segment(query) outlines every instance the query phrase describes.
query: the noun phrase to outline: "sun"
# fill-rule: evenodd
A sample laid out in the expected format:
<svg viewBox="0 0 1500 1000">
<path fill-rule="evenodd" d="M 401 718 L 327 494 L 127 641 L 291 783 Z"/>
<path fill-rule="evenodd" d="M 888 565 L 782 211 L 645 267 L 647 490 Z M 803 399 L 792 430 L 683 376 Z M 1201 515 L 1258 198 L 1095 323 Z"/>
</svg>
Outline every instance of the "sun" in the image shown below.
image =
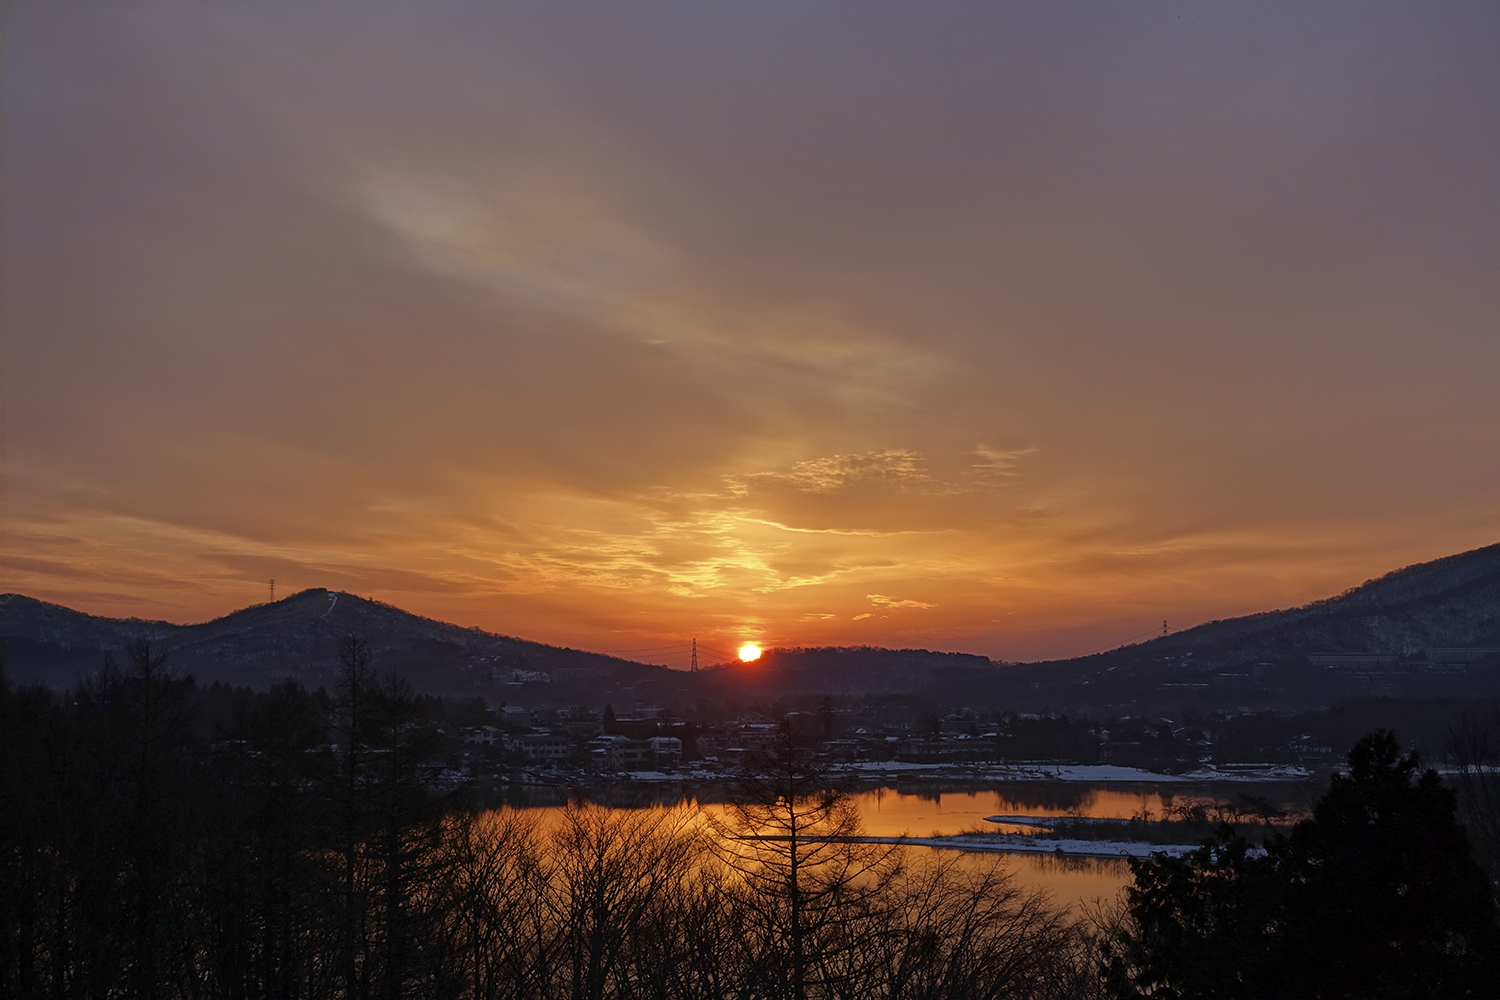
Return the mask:
<svg viewBox="0 0 1500 1000">
<path fill-rule="evenodd" d="M 750 662 L 759 659 L 762 652 L 760 648 L 756 645 L 747 643 L 740 647 L 738 652 L 739 658 L 742 662 Z"/>
</svg>

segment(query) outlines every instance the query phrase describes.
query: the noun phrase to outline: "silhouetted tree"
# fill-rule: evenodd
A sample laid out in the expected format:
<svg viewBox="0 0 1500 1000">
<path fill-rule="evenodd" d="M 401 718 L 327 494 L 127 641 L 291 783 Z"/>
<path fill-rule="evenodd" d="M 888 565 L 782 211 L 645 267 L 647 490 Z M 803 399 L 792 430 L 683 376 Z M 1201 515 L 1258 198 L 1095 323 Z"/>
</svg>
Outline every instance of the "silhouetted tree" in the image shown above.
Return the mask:
<svg viewBox="0 0 1500 1000">
<path fill-rule="evenodd" d="M 1380 729 L 1359 741 L 1349 755 L 1349 774 L 1335 776 L 1309 819 L 1297 825 L 1289 837 L 1269 837 L 1263 856 L 1227 827 L 1197 852 L 1179 860 L 1160 856 L 1133 864 L 1136 884 L 1129 892 L 1132 927 L 1121 933 L 1107 972 L 1111 987 L 1119 997 L 1434 997 L 1490 996 L 1500 970 L 1494 889 L 1472 857 L 1465 832 L 1455 819 L 1455 796 L 1431 769 L 1420 774 L 1417 754 L 1402 757 L 1394 735 Z"/>
<path fill-rule="evenodd" d="M 1470 710 L 1449 726 L 1445 735 L 1445 753 L 1457 773 L 1454 777 L 1458 793 L 1459 814 L 1474 840 L 1478 858 L 1487 868 L 1493 881 L 1500 885 L 1500 701 L 1492 699 L 1487 703 Z"/>
<path fill-rule="evenodd" d="M 63 826 L 73 813 L 59 772 L 64 768 L 65 732 L 58 706 L 52 692 L 40 687 L 13 689 L 0 663 L 0 994 L 22 997 L 41 995 L 49 976 L 48 961 L 63 930 L 58 891 L 66 862 L 60 851 Z"/>
<path fill-rule="evenodd" d="M 849 971 L 856 982 L 843 995 L 900 997 L 904 1000 L 996 1000 L 1015 997 L 1067 997 L 1087 993 L 1089 975 L 1082 975 L 1078 935 L 1041 892 L 1023 889 L 1014 878 L 1009 860 L 993 857 L 986 859 L 924 852 L 920 860 L 907 865 L 886 889 Z"/>
<path fill-rule="evenodd" d="M 341 642 L 339 687 L 324 726 L 334 741 L 327 793 L 336 814 L 333 818 L 340 869 L 341 936 L 336 951 L 344 995 L 354 1000 L 368 997 L 373 973 L 369 929 L 369 876 L 366 863 L 366 848 L 371 825 L 368 771 L 369 741 L 374 722 L 375 678 L 367 642 L 350 634 Z"/>
<path fill-rule="evenodd" d="M 829 696 L 825 696 L 820 702 L 817 712 L 821 725 L 822 737 L 825 741 L 833 738 L 837 727 L 837 715 L 833 699 Z"/>
<path fill-rule="evenodd" d="M 661 947 L 673 938 L 670 929 L 672 903 L 680 898 L 695 856 L 698 838 L 684 809 L 619 810 L 577 802 L 567 805 L 553 837 L 554 856 L 551 895 L 562 934 L 568 994 L 578 1000 L 602 1000 L 607 996 L 629 996 L 637 993 L 632 984 L 651 977 L 664 966 L 675 964 L 677 957 L 672 947 Z M 631 961 L 641 949 L 649 953 L 647 962 Z"/>
<path fill-rule="evenodd" d="M 790 726 L 783 722 L 773 748 L 753 762 L 741 778 L 721 817 L 714 820 L 715 847 L 722 861 L 740 877 L 736 902 L 745 909 L 747 943 L 754 951 L 755 974 L 774 994 L 804 1000 L 812 983 L 833 987 L 839 976 L 839 953 L 857 944 L 860 920 L 900 868 L 901 853 L 890 846 L 861 842 L 862 826 L 852 796 L 836 787 L 811 748 L 797 738 Z"/>
</svg>

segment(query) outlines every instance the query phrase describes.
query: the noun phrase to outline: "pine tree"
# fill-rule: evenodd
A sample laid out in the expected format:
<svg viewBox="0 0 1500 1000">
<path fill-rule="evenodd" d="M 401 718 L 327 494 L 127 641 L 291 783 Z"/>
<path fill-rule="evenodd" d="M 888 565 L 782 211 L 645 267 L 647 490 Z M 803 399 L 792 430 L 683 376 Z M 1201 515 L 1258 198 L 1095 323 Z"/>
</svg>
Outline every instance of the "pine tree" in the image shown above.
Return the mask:
<svg viewBox="0 0 1500 1000">
<path fill-rule="evenodd" d="M 1379 729 L 1360 740 L 1349 754 L 1349 774 L 1335 776 L 1309 819 L 1297 824 L 1289 837 L 1269 836 L 1262 855 L 1227 826 L 1200 850 L 1179 860 L 1162 856 L 1133 864 L 1136 885 L 1129 891 L 1132 926 L 1120 934 L 1106 972 L 1117 997 L 1376 997 L 1435 998 L 1491 996 L 1500 974 L 1500 939 L 1493 886 L 1473 857 L 1465 831 L 1456 820 L 1456 799 L 1434 770 L 1421 771 L 1417 753 L 1402 757 L 1395 735 Z"/>
</svg>

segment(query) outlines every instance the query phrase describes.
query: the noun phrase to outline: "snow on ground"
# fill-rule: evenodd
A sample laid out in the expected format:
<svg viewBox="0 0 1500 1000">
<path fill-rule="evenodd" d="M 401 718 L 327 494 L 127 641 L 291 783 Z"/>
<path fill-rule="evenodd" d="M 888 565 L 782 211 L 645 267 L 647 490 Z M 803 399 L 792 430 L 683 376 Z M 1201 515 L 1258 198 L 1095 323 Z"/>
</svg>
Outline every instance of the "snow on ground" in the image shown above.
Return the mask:
<svg viewBox="0 0 1500 1000">
<path fill-rule="evenodd" d="M 1108 764 L 1102 765 L 1019 765 L 1007 767 L 965 767 L 965 775 L 982 781 L 1035 780 L 1098 783 L 1199 783 L 1207 781 L 1257 782 L 1307 779 L 1314 776 L 1313 770 L 1293 765 L 1266 765 L 1255 768 L 1237 767 L 1232 770 L 1218 770 L 1207 764 L 1195 771 L 1179 774 L 1164 774 L 1141 769 Z M 847 771 L 886 774 L 904 772 L 950 772 L 955 765 L 893 762 L 861 762 L 844 766 Z"/>
<path fill-rule="evenodd" d="M 1127 858 L 1148 858 L 1154 854 L 1161 853 L 1176 857 L 1198 849 L 1199 845 L 1164 845 L 1139 842 L 1066 839 L 999 834 L 971 834 L 945 837 L 860 838 L 871 843 L 897 843 L 941 849 L 952 849 L 969 852 L 1029 854 L 1120 859 Z"/>
</svg>

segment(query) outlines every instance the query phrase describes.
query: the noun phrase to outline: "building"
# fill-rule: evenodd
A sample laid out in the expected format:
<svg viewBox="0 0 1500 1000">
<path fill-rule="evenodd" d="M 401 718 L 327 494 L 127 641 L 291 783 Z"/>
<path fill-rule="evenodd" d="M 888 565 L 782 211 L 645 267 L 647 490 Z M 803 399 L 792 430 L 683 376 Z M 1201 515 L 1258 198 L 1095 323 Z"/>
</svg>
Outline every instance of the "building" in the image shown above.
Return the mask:
<svg viewBox="0 0 1500 1000">
<path fill-rule="evenodd" d="M 591 765 L 604 770 L 644 770 L 654 766 L 655 756 L 650 740 L 634 740 L 622 735 L 612 734 L 597 737 L 587 742 Z M 678 755 L 680 759 L 680 741 L 669 737 L 678 744 Z"/>
<path fill-rule="evenodd" d="M 682 742 L 678 737 L 664 736 L 655 736 L 647 740 L 658 768 L 677 765 L 681 763 L 683 751 Z"/>
<path fill-rule="evenodd" d="M 1476 663 L 1491 657 L 1500 657 L 1500 647 L 1492 646 L 1474 646 L 1470 647 L 1447 647 L 1429 648 L 1424 651 L 1428 664 L 1441 665 L 1451 665 Z"/>
<path fill-rule="evenodd" d="M 567 761 L 572 758 L 575 743 L 572 738 L 564 733 L 532 733 L 518 737 L 513 743 L 520 748 L 525 761 L 551 762 Z"/>
<path fill-rule="evenodd" d="M 558 730 L 565 731 L 575 738 L 586 741 L 602 734 L 602 721 L 597 718 L 577 717 L 563 718 L 553 727 Z"/>
<path fill-rule="evenodd" d="M 1399 654 L 1387 654 L 1314 653 L 1307 657 L 1313 665 L 1344 673 L 1360 673 L 1376 671 L 1390 671 L 1396 669 L 1402 658 Z"/>
<path fill-rule="evenodd" d="M 772 723 L 750 723 L 740 725 L 726 732 L 699 736 L 697 742 L 702 753 L 723 754 L 733 751 L 741 751 L 734 756 L 771 754 L 775 749 L 780 737 L 780 725 Z"/>
<path fill-rule="evenodd" d="M 462 741 L 468 744 L 503 747 L 504 743 L 503 735 L 497 727 L 486 725 L 461 730 Z"/>
</svg>

